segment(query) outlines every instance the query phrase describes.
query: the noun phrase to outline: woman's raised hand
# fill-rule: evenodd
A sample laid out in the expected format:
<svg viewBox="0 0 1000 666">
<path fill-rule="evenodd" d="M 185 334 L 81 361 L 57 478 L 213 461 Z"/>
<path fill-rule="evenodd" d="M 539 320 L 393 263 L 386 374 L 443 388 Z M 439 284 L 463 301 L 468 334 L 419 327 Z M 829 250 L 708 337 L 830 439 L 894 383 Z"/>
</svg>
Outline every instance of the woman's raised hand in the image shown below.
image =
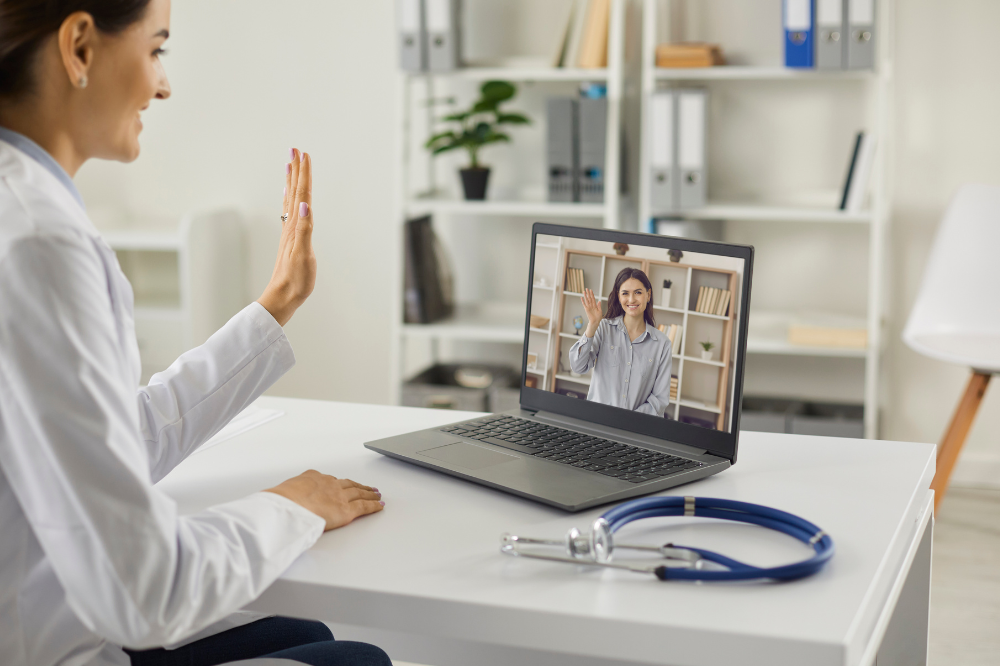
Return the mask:
<svg viewBox="0 0 1000 666">
<path fill-rule="evenodd" d="M 286 167 L 286 176 L 282 214 L 282 227 L 276 264 L 270 281 L 258 301 L 275 319 L 283 327 L 298 308 L 312 292 L 316 277 L 316 259 L 312 244 L 313 216 L 311 197 L 312 178 L 310 155 L 293 148 L 290 153 L 291 161 Z"/>
<path fill-rule="evenodd" d="M 383 510 L 384 504 L 377 489 L 359 484 L 353 481 L 323 474 L 315 470 L 309 470 L 266 491 L 274 493 L 287 498 L 326 520 L 326 530 L 330 530 L 346 525 L 358 517 Z"/>
<path fill-rule="evenodd" d="M 588 325 L 584 335 L 587 337 L 593 337 L 598 325 L 603 317 L 603 313 L 601 309 L 600 305 L 591 289 L 585 289 L 581 299 L 582 304 L 588 319 Z"/>
</svg>

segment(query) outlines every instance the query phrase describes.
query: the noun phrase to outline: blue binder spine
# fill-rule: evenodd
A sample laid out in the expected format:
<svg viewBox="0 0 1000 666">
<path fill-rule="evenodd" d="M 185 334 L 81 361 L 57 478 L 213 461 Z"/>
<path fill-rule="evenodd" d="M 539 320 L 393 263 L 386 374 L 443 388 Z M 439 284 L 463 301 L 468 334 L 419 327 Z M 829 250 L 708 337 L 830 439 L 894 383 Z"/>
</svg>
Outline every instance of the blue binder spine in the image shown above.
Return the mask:
<svg viewBox="0 0 1000 666">
<path fill-rule="evenodd" d="M 815 19 L 814 0 L 783 0 L 783 16 L 785 40 L 785 66 L 792 68 L 814 68 Z"/>
</svg>

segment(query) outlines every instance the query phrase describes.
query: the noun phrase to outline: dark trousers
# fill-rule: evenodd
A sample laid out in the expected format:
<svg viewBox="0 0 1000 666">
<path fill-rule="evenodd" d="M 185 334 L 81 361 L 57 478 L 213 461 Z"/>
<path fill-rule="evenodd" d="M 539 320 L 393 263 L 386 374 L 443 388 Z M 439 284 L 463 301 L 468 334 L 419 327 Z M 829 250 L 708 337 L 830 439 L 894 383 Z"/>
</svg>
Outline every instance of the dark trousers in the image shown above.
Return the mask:
<svg viewBox="0 0 1000 666">
<path fill-rule="evenodd" d="M 139 651 L 125 650 L 131 659 L 132 666 L 214 666 L 228 662 L 263 657 L 290 659 L 314 666 L 391 666 L 390 658 L 380 648 L 364 643 L 335 640 L 329 629 L 323 623 L 273 616 L 205 638 L 175 650 L 154 649 Z"/>
</svg>

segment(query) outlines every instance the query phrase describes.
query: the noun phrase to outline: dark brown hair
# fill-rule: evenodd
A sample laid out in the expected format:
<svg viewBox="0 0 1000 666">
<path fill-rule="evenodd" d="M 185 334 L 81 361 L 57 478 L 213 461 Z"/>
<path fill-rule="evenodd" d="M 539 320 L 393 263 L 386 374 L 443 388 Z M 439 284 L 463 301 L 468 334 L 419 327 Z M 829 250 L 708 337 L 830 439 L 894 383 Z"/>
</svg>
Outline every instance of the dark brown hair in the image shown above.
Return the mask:
<svg viewBox="0 0 1000 666">
<path fill-rule="evenodd" d="M 649 294 L 649 298 L 644 313 L 644 318 L 647 323 L 655 328 L 655 321 L 653 315 L 653 296 L 651 283 L 646 275 L 641 269 L 633 268 L 624 268 L 618 274 L 615 280 L 613 288 L 608 297 L 608 306 L 605 318 L 610 319 L 626 315 L 620 302 L 618 294 L 623 283 L 629 279 L 635 279 L 641 282 Z"/>
<path fill-rule="evenodd" d="M 58 31 L 65 19 L 76 12 L 86 12 L 92 16 L 96 27 L 102 32 L 112 34 L 119 33 L 143 18 L 150 0 L 0 0 L 0 99 L 10 99 L 30 91 L 33 83 L 30 78 L 35 58 L 45 40 Z"/>
</svg>

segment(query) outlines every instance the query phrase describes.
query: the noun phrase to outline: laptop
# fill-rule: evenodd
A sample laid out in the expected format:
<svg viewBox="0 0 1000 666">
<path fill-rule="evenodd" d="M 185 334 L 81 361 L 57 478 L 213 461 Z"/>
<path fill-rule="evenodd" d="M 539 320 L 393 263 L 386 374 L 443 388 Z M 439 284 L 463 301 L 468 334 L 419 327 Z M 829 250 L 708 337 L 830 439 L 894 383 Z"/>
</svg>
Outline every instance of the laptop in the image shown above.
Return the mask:
<svg viewBox="0 0 1000 666">
<path fill-rule="evenodd" d="M 366 443 L 366 447 L 382 454 L 571 512 L 675 487 L 719 473 L 736 463 L 753 258 L 753 247 L 656 235 L 538 223 L 533 225 L 519 387 L 519 408 Z"/>
</svg>

